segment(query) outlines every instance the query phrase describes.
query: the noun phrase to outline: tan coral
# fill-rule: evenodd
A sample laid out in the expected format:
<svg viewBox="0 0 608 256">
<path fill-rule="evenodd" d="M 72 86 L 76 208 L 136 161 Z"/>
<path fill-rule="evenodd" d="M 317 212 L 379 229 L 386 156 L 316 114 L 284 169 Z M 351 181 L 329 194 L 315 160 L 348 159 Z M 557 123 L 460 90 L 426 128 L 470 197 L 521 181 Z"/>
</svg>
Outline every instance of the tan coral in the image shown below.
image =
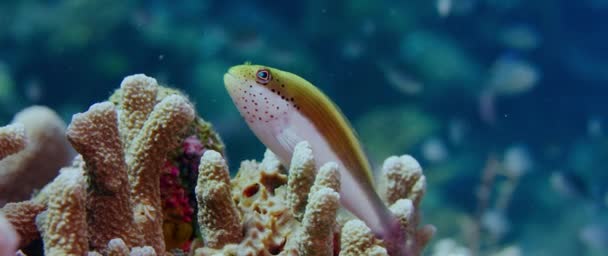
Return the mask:
<svg viewBox="0 0 608 256">
<path fill-rule="evenodd" d="M 382 171 L 381 182 L 383 182 L 385 187 L 384 192 L 384 196 L 389 205 L 394 204 L 397 200 L 405 198 L 411 199 L 416 207 L 418 206 L 420 201 L 424 195 L 424 191 L 426 187 L 426 182 L 425 178 L 422 174 L 422 169 L 419 163 L 412 157 L 408 155 L 399 156 L 392 156 L 386 159 L 383 164 Z"/>
<path fill-rule="evenodd" d="M 370 229 L 361 220 L 355 219 L 345 223 L 342 229 L 341 238 L 341 245 L 340 256 L 348 256 L 371 255 L 383 255 L 388 256 L 388 254 L 379 241 L 374 236 Z"/>
<path fill-rule="evenodd" d="M 125 145 L 125 149 L 128 149 L 131 143 L 148 118 L 148 116 L 152 111 L 157 102 L 158 85 L 155 79 L 141 74 L 125 77 L 121 84 L 121 104 L 120 129 L 123 134 L 123 141 Z"/>
<path fill-rule="evenodd" d="M 68 138 L 74 147 L 82 156 L 86 165 L 84 169 L 88 178 L 87 195 L 87 202 L 89 238 L 90 249 L 103 252 L 109 241 L 115 238 L 119 238 L 125 241 L 127 246 L 136 245 L 139 241 L 138 233 L 135 228 L 130 198 L 126 164 L 124 158 L 123 150 L 118 129 L 118 122 L 114 105 L 108 102 L 92 105 L 87 112 L 74 115 L 67 132 Z"/>
<path fill-rule="evenodd" d="M 308 142 L 302 141 L 295 146 L 294 151 L 289 170 L 288 189 L 288 201 L 289 205 L 297 219 L 301 219 L 305 209 L 308 195 L 311 187 L 314 181 L 315 173 L 315 163 L 312 152 L 312 148 Z"/>
<path fill-rule="evenodd" d="M 218 152 L 211 150 L 205 152 L 200 161 L 198 183 L 196 187 L 196 191 L 199 210 L 198 215 L 199 224 L 206 246 L 213 248 L 220 248 L 226 244 L 233 243 L 238 243 L 242 238 L 242 227 L 240 217 L 236 207 L 231 197 L 230 186 L 230 177 L 224 160 Z"/>
<path fill-rule="evenodd" d="M 338 193 L 332 189 L 327 187 L 321 187 L 312 192 L 309 197 L 309 202 L 306 207 L 306 209 L 302 223 L 303 227 L 298 235 L 293 238 L 297 246 L 297 251 L 299 255 L 331 255 L 333 252 L 333 231 L 336 224 L 336 217 L 337 211 L 340 206 Z"/>
<path fill-rule="evenodd" d="M 45 255 L 51 256 L 60 255 L 70 255 L 79 256 L 87 254 L 88 250 L 87 231 L 86 216 L 85 211 L 86 195 L 82 170 L 74 168 L 63 168 L 58 176 L 51 185 L 49 200 L 46 213 L 37 217 L 37 225 L 42 234 L 44 246 Z"/>
<path fill-rule="evenodd" d="M 242 217 L 245 236 L 240 242 L 227 244 L 220 248 L 202 247 L 196 249 L 195 255 L 328 255 L 337 254 L 336 247 L 341 248 L 340 255 L 388 255 L 382 240 L 378 239 L 364 223 L 356 218 L 348 222 L 340 230 L 336 218 L 339 201 L 340 177 L 337 163 L 325 163 L 315 175 L 315 170 L 302 172 L 302 167 L 314 162 L 312 151 L 307 149 L 307 143 L 301 143 L 293 156 L 289 177 L 285 176 L 284 171 L 273 153 L 267 150 L 264 159 L 260 164 L 255 161 L 243 161 L 238 172 L 231 182 L 233 199 Z M 407 164 L 411 164 L 407 158 L 392 157 L 389 161 L 396 161 L 392 168 L 393 172 L 384 172 L 384 179 L 393 181 L 389 192 L 404 198 L 399 198 L 391 209 L 400 221 L 401 227 L 407 235 L 405 247 L 413 255 L 418 255 L 435 230 L 430 226 L 419 228 L 418 210 L 410 198 L 417 200 L 424 194 L 424 177 L 419 168 L 418 175 L 413 175 L 412 186 L 405 189 L 398 188 L 398 183 L 402 185 L 408 174 L 403 172 L 412 168 L 401 168 Z M 296 218 L 292 206 L 294 191 L 304 194 L 305 211 L 301 222 Z M 340 237 L 340 245 L 332 245 L 337 237 Z M 306 175 L 306 182 L 302 182 L 302 175 Z M 307 186 L 296 186 L 292 184 L 304 184 Z M 309 179 L 315 181 L 311 187 Z M 222 176 L 225 182 L 227 176 Z"/>
<path fill-rule="evenodd" d="M 25 134 L 25 127 L 21 124 L 12 124 L 0 128 L 0 160 L 1 160 L 8 156 L 16 153 L 22 150 L 26 147 L 27 141 Z"/>
<path fill-rule="evenodd" d="M 56 176 L 60 168 L 69 163 L 73 153 L 65 137 L 65 124 L 57 114 L 48 108 L 39 106 L 34 106 L 23 110 L 16 115 L 12 123 L 21 123 L 25 128 L 28 143 L 24 150 L 0 160 L 0 207 L 9 202 L 15 202 L 29 199 L 34 190 L 41 188 Z"/>
<path fill-rule="evenodd" d="M 141 245 L 152 245 L 158 254 L 164 254 L 165 248 L 162 226 L 162 211 L 160 199 L 159 180 L 162 167 L 166 159 L 166 153 L 178 145 L 178 134 L 194 120 L 194 109 L 184 96 L 174 95 L 167 96 L 157 103 L 138 133 L 134 137 L 127 151 L 126 159 L 132 196 L 135 212 L 135 222 L 138 229 L 142 234 L 143 238 Z M 122 105 L 137 104 L 127 101 L 131 98 L 126 91 L 122 93 L 123 99 Z"/>
<path fill-rule="evenodd" d="M 7 203 L 0 211 L 13 226 L 19 236 L 19 247 L 24 247 L 34 240 L 40 238 L 39 232 L 36 226 L 35 219 L 37 215 L 46 209 L 46 205 L 27 200 L 29 201 L 25 201 L 16 203 Z"/>
<path fill-rule="evenodd" d="M 293 253 L 300 255 L 332 255 L 334 247 L 333 241 L 334 231 L 337 224 L 336 219 L 337 211 L 340 206 L 339 200 L 340 178 L 337 163 L 330 162 L 321 167 L 315 178 L 314 184 L 310 189 L 310 193 L 308 197 L 308 201 L 302 222 L 302 226 L 297 234 L 290 238 L 286 248 L 290 250 L 294 249 Z"/>
</svg>

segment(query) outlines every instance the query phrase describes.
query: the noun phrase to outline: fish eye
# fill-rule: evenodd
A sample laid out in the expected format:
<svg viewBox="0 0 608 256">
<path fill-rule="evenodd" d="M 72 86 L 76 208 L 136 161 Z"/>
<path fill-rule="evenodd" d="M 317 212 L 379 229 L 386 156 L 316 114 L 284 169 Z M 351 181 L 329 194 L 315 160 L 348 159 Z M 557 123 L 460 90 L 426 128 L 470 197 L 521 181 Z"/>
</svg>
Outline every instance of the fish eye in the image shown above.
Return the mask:
<svg viewBox="0 0 608 256">
<path fill-rule="evenodd" d="M 256 76 L 256 81 L 261 84 L 266 84 L 272 79 L 271 76 L 270 71 L 267 69 L 261 69 L 257 71 Z"/>
</svg>

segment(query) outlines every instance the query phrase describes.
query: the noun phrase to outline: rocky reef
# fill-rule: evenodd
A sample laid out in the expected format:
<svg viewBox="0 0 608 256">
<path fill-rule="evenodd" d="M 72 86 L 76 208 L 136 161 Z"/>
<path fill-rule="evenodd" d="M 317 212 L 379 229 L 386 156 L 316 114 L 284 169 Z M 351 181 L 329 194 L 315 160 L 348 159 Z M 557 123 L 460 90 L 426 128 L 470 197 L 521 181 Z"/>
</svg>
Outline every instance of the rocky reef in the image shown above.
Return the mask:
<svg viewBox="0 0 608 256">
<path fill-rule="evenodd" d="M 59 140 L 67 138 L 72 147 L 58 148 L 54 140 L 32 135 L 33 127 L 50 127 L 23 122 L 18 118 L 11 124 L 0 128 L 0 166 L 1 174 L 16 164 L 35 166 L 48 163 L 38 159 L 49 156 L 48 150 L 27 150 L 33 146 L 37 148 L 52 147 L 54 155 L 71 156 L 72 148 L 79 154 L 69 164 L 64 163 L 55 169 L 52 181 L 42 188 L 41 182 L 49 182 L 48 173 L 53 173 L 30 167 L 26 171 L 10 172 L 13 178 L 12 186 L 21 188 L 27 198 L 13 198 L 2 192 L 0 199 L 8 202 L 0 211 L 0 255 L 33 255 L 201 255 L 388 255 L 382 240 L 375 237 L 365 223 L 340 208 L 340 177 L 337 164 L 329 162 L 316 171 L 311 147 L 305 140 L 297 145 L 290 166 L 283 166 L 272 152 L 267 149 L 261 162 L 251 160 L 243 161 L 235 176 L 231 179 L 221 139 L 213 130 L 211 125 L 196 115 L 193 105 L 183 93 L 158 85 L 155 79 L 142 75 L 134 75 L 124 79 L 120 88 L 106 101 L 92 105 L 87 111 L 74 115 L 68 127 L 46 135 Z M 426 179 L 418 162 L 409 155 L 390 157 L 384 162 L 377 189 L 391 210 L 398 218 L 406 237 L 404 241 L 411 255 L 419 255 L 434 233 L 434 226 L 422 226 L 419 205 L 426 191 Z M 53 157 L 57 162 L 66 158 Z M 28 157 L 18 157 L 26 152 Z M 47 110 L 47 117 L 54 114 Z"/>
</svg>

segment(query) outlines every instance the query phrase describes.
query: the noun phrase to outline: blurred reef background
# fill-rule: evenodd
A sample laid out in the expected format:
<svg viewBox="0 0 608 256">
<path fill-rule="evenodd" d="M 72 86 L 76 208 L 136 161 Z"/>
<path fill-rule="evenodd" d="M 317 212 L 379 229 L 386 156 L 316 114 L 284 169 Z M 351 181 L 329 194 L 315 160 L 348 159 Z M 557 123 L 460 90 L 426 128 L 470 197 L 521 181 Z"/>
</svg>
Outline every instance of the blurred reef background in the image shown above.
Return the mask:
<svg viewBox="0 0 608 256">
<path fill-rule="evenodd" d="M 376 167 L 391 154 L 410 154 L 420 160 L 427 176 L 428 192 L 422 205 L 424 222 L 436 225 L 439 231 L 425 254 L 442 256 L 441 249 L 459 255 L 604 255 L 608 248 L 608 144 L 606 125 L 608 117 L 608 37 L 603 28 L 608 20 L 608 0 L 552 1 L 495 0 L 325 1 L 261 1 L 212 0 L 162 1 L 10 0 L 0 2 L 0 124 L 8 124 L 15 113 L 29 105 L 46 105 L 57 111 L 68 124 L 72 114 L 85 111 L 91 103 L 105 100 L 127 75 L 141 73 L 156 77 L 160 83 L 180 89 L 190 96 L 201 116 L 213 124 L 225 142 L 227 154 L 233 166 L 249 157 L 262 158 L 263 146 L 247 128 L 224 89 L 222 77 L 228 67 L 248 61 L 293 72 L 307 79 L 325 91 L 340 107 L 353 124 Z"/>
</svg>

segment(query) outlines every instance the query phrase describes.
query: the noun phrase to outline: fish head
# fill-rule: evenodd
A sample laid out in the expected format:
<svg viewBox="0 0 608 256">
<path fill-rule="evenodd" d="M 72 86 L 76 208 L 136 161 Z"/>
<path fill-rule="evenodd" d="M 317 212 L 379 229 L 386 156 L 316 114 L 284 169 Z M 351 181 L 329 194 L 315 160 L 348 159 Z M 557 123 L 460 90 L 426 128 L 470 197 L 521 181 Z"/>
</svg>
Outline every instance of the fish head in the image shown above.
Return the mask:
<svg viewBox="0 0 608 256">
<path fill-rule="evenodd" d="M 294 80 L 300 78 L 290 73 L 273 68 L 260 65 L 244 64 L 231 67 L 224 76 L 224 84 L 232 100 L 239 111 L 248 124 L 262 124 L 271 123 L 283 119 L 291 113 L 298 110 L 299 108 L 295 101 L 296 92 L 290 88 L 297 84 Z"/>
</svg>

